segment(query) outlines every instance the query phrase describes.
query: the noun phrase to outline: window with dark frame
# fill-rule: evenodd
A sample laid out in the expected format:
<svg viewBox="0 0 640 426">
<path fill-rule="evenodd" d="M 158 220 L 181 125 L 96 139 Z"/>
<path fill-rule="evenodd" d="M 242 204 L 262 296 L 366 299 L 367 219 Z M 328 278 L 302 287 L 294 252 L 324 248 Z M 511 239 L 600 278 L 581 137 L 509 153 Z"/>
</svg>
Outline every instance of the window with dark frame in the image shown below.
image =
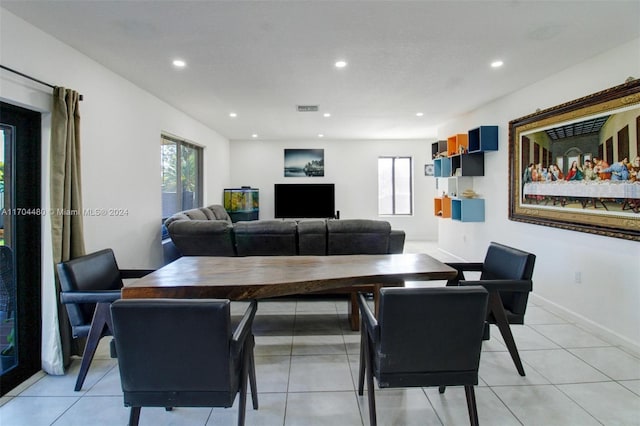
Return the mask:
<svg viewBox="0 0 640 426">
<path fill-rule="evenodd" d="M 202 180 L 203 148 L 192 143 L 172 136 L 161 135 L 161 170 L 162 216 L 163 220 L 177 212 L 202 206 Z"/>
<path fill-rule="evenodd" d="M 413 211 L 412 176 L 412 157 L 379 157 L 378 162 L 378 215 L 412 215 Z"/>
</svg>

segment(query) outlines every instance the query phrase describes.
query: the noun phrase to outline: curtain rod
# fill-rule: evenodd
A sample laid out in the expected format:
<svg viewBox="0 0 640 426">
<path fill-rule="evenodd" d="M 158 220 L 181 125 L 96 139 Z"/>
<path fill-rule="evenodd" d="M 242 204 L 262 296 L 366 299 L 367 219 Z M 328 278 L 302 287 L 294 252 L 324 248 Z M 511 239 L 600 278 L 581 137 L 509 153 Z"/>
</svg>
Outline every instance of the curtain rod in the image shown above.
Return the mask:
<svg viewBox="0 0 640 426">
<path fill-rule="evenodd" d="M 0 68 L 18 75 L 43 85 L 47 86 L 53 89 L 55 89 L 56 86 L 50 84 L 38 79 L 18 71 L 5 66 L 0 64 Z M 83 100 L 83 96 L 81 93 L 79 96 L 79 100 L 81 101 Z"/>
</svg>

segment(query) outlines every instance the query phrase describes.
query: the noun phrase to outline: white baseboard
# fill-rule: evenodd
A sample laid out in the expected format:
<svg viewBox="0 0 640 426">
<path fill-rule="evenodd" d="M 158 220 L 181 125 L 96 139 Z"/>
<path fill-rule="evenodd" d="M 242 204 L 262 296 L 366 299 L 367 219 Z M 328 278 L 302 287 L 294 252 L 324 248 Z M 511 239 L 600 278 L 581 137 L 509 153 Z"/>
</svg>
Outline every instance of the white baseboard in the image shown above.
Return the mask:
<svg viewBox="0 0 640 426">
<path fill-rule="evenodd" d="M 640 356 L 640 343 L 633 341 L 628 338 L 617 333 L 612 330 L 597 323 L 585 317 L 567 309 L 541 296 L 531 293 L 531 296 L 536 304 L 538 304 L 553 313 L 595 334 L 616 346 L 619 346 L 636 356 Z"/>
</svg>

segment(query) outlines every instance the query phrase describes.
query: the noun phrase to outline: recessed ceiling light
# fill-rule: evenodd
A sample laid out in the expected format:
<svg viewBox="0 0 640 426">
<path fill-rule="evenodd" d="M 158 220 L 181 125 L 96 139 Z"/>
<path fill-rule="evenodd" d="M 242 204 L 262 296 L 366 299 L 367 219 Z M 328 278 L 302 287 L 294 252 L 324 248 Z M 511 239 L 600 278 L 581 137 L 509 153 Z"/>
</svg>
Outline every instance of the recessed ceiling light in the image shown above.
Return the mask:
<svg viewBox="0 0 640 426">
<path fill-rule="evenodd" d="M 324 136 L 324 134 L 318 134 L 319 139 L 320 138 L 323 138 Z"/>
<path fill-rule="evenodd" d="M 499 60 L 497 60 L 491 63 L 491 65 L 492 68 L 498 68 L 504 65 L 503 61 Z"/>
<path fill-rule="evenodd" d="M 182 68 L 186 66 L 186 62 L 184 60 L 178 59 L 176 59 L 172 62 L 174 66 L 178 68 Z"/>
<path fill-rule="evenodd" d="M 343 60 L 338 60 L 340 61 L 335 62 L 335 67 L 338 68 L 343 68 L 347 66 L 347 62 Z"/>
<path fill-rule="evenodd" d="M 416 115 L 417 117 L 421 117 L 425 115 L 424 114 L 423 112 L 417 112 Z"/>
<path fill-rule="evenodd" d="M 332 116 L 331 115 L 330 113 L 329 113 L 324 113 L 323 116 L 327 118 Z"/>
<path fill-rule="evenodd" d="M 254 138 L 258 138 L 258 134 L 255 134 L 255 133 L 251 135 L 253 139 Z"/>
<path fill-rule="evenodd" d="M 229 112 L 229 117 L 234 118 L 238 117 L 237 116 L 237 113 L 233 112 L 231 112 L 230 114 Z"/>
</svg>

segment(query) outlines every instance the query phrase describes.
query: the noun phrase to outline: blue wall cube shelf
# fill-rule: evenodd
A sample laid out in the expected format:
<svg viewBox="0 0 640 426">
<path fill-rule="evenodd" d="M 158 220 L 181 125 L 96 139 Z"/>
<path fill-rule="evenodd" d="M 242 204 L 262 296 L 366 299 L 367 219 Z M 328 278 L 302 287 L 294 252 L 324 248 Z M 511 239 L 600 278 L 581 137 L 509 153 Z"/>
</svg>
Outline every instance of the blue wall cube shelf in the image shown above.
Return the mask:
<svg viewBox="0 0 640 426">
<path fill-rule="evenodd" d="M 498 126 L 482 126 L 468 131 L 468 152 L 471 153 L 475 152 L 496 151 L 498 150 Z"/>
<path fill-rule="evenodd" d="M 452 201 L 451 210 L 451 219 L 463 222 L 483 222 L 485 218 L 484 209 L 484 199 L 470 198 L 458 198 L 450 200 Z"/>
</svg>

